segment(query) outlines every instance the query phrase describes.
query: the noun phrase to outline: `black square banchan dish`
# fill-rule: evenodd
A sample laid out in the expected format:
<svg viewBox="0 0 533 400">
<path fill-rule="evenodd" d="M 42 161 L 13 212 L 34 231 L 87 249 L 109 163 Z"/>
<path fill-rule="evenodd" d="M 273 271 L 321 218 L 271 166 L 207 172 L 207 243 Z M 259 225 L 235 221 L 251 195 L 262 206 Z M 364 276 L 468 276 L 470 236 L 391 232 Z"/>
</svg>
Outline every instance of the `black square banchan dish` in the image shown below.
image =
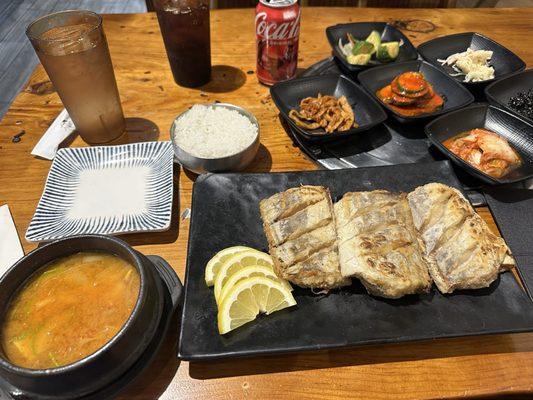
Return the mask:
<svg viewBox="0 0 533 400">
<path fill-rule="evenodd" d="M 365 90 L 343 75 L 325 75 L 285 81 L 274 85 L 270 90 L 272 98 L 283 117 L 298 133 L 311 140 L 328 140 L 350 136 L 370 129 L 386 120 L 387 116 L 378 102 L 368 95 Z M 345 96 L 354 113 L 355 119 L 359 126 L 343 132 L 326 133 L 323 128 L 311 130 L 299 127 L 289 118 L 290 109 L 299 109 L 300 101 L 307 97 L 316 97 L 319 93 L 323 95 L 331 95 L 336 97 Z"/>
<path fill-rule="evenodd" d="M 486 104 L 477 104 L 440 117 L 428 124 L 425 129 L 426 133 L 433 144 L 451 160 L 474 176 L 490 184 L 500 184 L 517 182 L 533 177 L 533 125 L 505 111 Z M 478 170 L 447 149 L 442 143 L 446 140 L 456 135 L 476 128 L 483 128 L 495 132 L 507 140 L 512 148 L 516 150 L 522 160 L 521 166 L 500 179 L 494 178 Z"/>
<path fill-rule="evenodd" d="M 205 265 L 214 254 L 221 249 L 239 244 L 263 250 L 267 248 L 258 208 L 259 201 L 278 192 L 304 184 L 323 185 L 329 188 L 333 199 L 337 199 L 348 191 L 384 189 L 395 191 L 409 191 L 428 182 L 440 182 L 456 187 L 460 187 L 448 161 L 427 163 L 352 169 L 278 173 L 201 175 L 194 184 L 186 276 L 186 283 L 179 348 L 179 357 L 186 360 L 204 360 L 347 347 L 367 344 L 390 343 L 471 335 L 533 331 L 533 304 L 510 272 L 503 273 L 489 288 L 472 291 L 460 291 L 451 295 L 442 295 L 435 289 L 423 296 L 408 296 L 395 301 L 369 296 L 358 280 L 354 279 L 352 285 L 325 295 L 315 295 L 309 290 L 296 287 L 293 293 L 298 305 L 255 320 L 222 337 L 217 331 L 217 309 L 212 289 L 207 287 L 204 278 Z"/>
<path fill-rule="evenodd" d="M 365 40 L 373 30 L 378 31 L 381 35 L 382 42 L 399 41 L 401 44 L 398 57 L 390 63 L 394 63 L 415 60 L 419 57 L 415 48 L 407 37 L 399 30 L 390 24 L 383 22 L 362 22 L 358 23 L 351 23 L 334 25 L 326 28 L 326 35 L 330 45 L 337 60 L 341 63 L 345 70 L 355 74 L 358 72 L 371 67 L 388 64 L 373 60 L 368 64 L 363 66 L 349 64 L 338 48 L 339 38 L 343 44 L 347 42 L 347 33 L 352 34 L 356 39 Z"/>
<path fill-rule="evenodd" d="M 441 70 L 426 62 L 422 61 L 411 61 L 409 62 L 392 64 L 374 68 L 361 72 L 358 76 L 360 83 L 369 93 L 387 109 L 394 118 L 400 122 L 405 123 L 424 121 L 443 114 L 466 106 L 473 102 L 474 98 L 470 92 L 464 87 L 454 80 Z M 442 108 L 432 113 L 415 116 L 404 116 L 399 114 L 388 107 L 379 100 L 376 95 L 376 91 L 391 83 L 396 76 L 408 71 L 421 72 L 429 83 L 432 85 L 435 92 L 444 98 L 444 104 Z"/>
<path fill-rule="evenodd" d="M 464 75 L 450 76 L 457 81 L 470 87 L 485 85 L 512 73 L 523 70 L 526 67 L 524 61 L 511 51 L 500 44 L 487 37 L 478 33 L 468 32 L 439 37 L 426 42 L 418 46 L 418 51 L 425 60 L 443 70 L 448 74 L 458 74 L 451 66 L 443 65 L 437 60 L 441 59 L 444 60 L 452 54 L 458 53 L 466 51 L 469 47 L 475 50 L 486 50 L 493 51 L 493 56 L 489 63 L 494 69 L 494 79 L 477 82 L 464 82 Z"/>
<path fill-rule="evenodd" d="M 504 109 L 526 120 L 531 123 L 533 123 L 533 119 L 523 115 L 509 106 L 509 102 L 510 98 L 515 96 L 520 92 L 525 94 L 529 90 L 533 90 L 533 69 L 529 69 L 514 74 L 490 84 L 485 90 L 487 101 L 491 104 Z"/>
</svg>

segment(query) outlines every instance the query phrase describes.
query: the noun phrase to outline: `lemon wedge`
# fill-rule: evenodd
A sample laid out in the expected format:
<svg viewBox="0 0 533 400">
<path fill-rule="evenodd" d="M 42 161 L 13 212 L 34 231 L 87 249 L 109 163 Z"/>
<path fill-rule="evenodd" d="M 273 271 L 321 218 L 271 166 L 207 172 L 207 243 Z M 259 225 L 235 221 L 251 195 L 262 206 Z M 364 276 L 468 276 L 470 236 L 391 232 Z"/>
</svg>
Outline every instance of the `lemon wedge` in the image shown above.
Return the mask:
<svg viewBox="0 0 533 400">
<path fill-rule="evenodd" d="M 275 280 L 271 278 L 263 276 L 254 276 L 242 279 L 232 286 L 220 304 L 218 314 L 218 327 L 220 334 L 224 334 L 255 319 L 261 311 L 267 315 L 279 310 L 296 305 L 296 302 L 290 290 L 279 280 Z"/>
<path fill-rule="evenodd" d="M 279 280 L 288 290 L 292 291 L 292 287 L 288 282 L 277 277 L 273 270 L 268 267 L 256 265 L 252 265 L 254 266 L 245 267 L 237 271 L 230 276 L 228 278 L 223 285 L 218 298 L 216 298 L 217 304 L 220 304 L 227 294 L 236 283 L 241 280 L 247 278 L 255 276 L 262 276 L 270 278 L 274 280 Z"/>
<path fill-rule="evenodd" d="M 214 282 L 214 278 L 221 264 L 227 259 L 233 255 L 239 252 L 247 250 L 255 250 L 245 246 L 234 246 L 232 247 L 226 248 L 220 251 L 213 256 L 207 264 L 205 270 L 205 281 L 208 286 L 213 286 Z"/>
<path fill-rule="evenodd" d="M 221 263 L 215 275 L 214 282 L 214 291 L 215 299 L 220 299 L 220 293 L 227 279 L 234 273 L 243 268 L 250 266 L 264 266 L 271 269 L 273 272 L 273 262 L 270 255 L 254 249 L 247 249 L 247 250 L 239 252 L 231 256 Z"/>
</svg>

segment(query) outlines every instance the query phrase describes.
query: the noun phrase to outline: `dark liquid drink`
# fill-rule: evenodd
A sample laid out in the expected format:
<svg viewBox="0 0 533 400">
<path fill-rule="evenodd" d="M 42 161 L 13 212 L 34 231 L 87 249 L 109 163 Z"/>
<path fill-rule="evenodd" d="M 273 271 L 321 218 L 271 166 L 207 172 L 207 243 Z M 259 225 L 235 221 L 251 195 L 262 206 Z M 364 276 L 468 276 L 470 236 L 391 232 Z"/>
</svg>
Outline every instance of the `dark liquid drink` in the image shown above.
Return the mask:
<svg viewBox="0 0 533 400">
<path fill-rule="evenodd" d="M 125 122 L 113 69 L 105 37 L 102 31 L 99 16 L 93 24 L 83 14 L 78 18 L 71 14 L 66 20 L 57 21 L 66 25 L 54 26 L 54 21 L 45 22 L 39 30 L 39 20 L 30 26 L 29 34 L 38 56 L 82 138 L 90 144 L 106 143 L 119 137 L 125 131 Z"/>
<path fill-rule="evenodd" d="M 187 87 L 197 87 L 209 82 L 211 75 L 210 34 L 209 6 L 207 1 L 199 0 L 156 0 L 154 3 L 168 58 L 175 82 L 179 85 Z"/>
</svg>

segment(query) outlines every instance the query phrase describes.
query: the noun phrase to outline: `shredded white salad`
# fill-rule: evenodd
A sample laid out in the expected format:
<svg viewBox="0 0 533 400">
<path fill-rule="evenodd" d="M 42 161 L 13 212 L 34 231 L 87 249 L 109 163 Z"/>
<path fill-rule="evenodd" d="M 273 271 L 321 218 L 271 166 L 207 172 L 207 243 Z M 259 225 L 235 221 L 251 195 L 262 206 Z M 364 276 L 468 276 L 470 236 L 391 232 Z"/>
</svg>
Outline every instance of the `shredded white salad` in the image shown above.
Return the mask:
<svg viewBox="0 0 533 400">
<path fill-rule="evenodd" d="M 492 51 L 484 50 L 475 50 L 468 48 L 465 52 L 457 53 L 451 55 L 444 60 L 440 59 L 436 60 L 443 65 L 449 65 L 458 73 L 450 75 L 455 76 L 465 75 L 464 82 L 478 82 L 488 80 L 494 78 L 494 68 L 489 65 L 489 61 L 491 60 L 493 53 Z"/>
</svg>

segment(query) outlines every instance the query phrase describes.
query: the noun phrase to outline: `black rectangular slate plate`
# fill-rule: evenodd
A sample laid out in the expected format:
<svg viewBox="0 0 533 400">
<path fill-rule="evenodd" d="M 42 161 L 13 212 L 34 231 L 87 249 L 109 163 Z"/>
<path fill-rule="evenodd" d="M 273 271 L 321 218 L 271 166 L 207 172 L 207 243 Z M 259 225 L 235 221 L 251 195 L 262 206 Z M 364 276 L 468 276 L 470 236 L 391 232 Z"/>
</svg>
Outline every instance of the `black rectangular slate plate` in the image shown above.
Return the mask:
<svg viewBox="0 0 533 400">
<path fill-rule="evenodd" d="M 372 67 L 389 64 L 413 60 L 418 59 L 418 54 L 416 49 L 407 37 L 399 30 L 391 24 L 384 22 L 357 22 L 355 23 L 339 24 L 326 28 L 326 35 L 333 52 L 335 56 L 347 71 L 351 73 L 355 73 Z M 339 39 L 341 39 L 343 44 L 347 43 L 347 33 L 352 34 L 356 39 L 365 40 L 373 30 L 378 31 L 381 35 L 382 42 L 398 41 L 403 43 L 400 47 L 399 55 L 392 63 L 383 63 L 376 60 L 373 57 L 369 64 L 360 66 L 349 64 L 338 48 Z"/>
<path fill-rule="evenodd" d="M 477 104 L 442 116 L 429 123 L 425 128 L 426 134 L 435 146 L 455 163 L 474 176 L 490 184 L 501 184 L 518 182 L 533 177 L 533 125 L 518 117 L 504 110 L 485 104 Z M 516 150 L 522 160 L 522 164 L 516 169 L 501 178 L 494 178 L 477 169 L 450 151 L 443 145 L 444 141 L 452 137 L 475 128 L 483 128 L 495 132 L 507 140 L 512 148 Z"/>
<path fill-rule="evenodd" d="M 413 164 L 341 170 L 254 174 L 212 174 L 200 176 L 193 187 L 192 208 L 183 311 L 178 356 L 183 359 L 201 361 L 231 357 L 282 353 L 345 347 L 367 344 L 390 343 L 460 336 L 533 331 L 533 304 L 510 273 L 505 273 L 487 289 L 460 292 L 444 296 L 434 289 L 428 294 L 420 296 L 409 296 L 396 300 L 388 300 L 370 296 L 356 279 L 350 287 L 334 291 L 327 295 L 315 295 L 308 289 L 295 288 L 294 295 L 298 305 L 247 324 L 224 336 L 217 334 L 217 311 L 212 289 L 207 287 L 204 280 L 204 268 L 209 259 L 218 251 L 226 247 L 240 244 L 263 250 L 267 248 L 258 209 L 258 201 L 277 192 L 303 184 L 328 186 L 335 200 L 348 191 L 377 189 L 381 188 L 396 191 L 409 191 L 420 185 L 434 181 L 460 187 L 448 161 L 422 164 Z"/>
<path fill-rule="evenodd" d="M 484 190 L 488 205 L 502 234 L 511 250 L 515 256 L 531 256 L 533 261 L 533 190 L 504 187 L 490 188 Z"/>
<path fill-rule="evenodd" d="M 486 87 L 485 94 L 488 102 L 493 105 L 500 107 L 524 119 L 533 124 L 533 119 L 521 114 L 508 105 L 510 98 L 515 96 L 520 92 L 525 93 L 529 90 L 533 90 L 533 69 L 529 69 L 511 75 L 505 78 L 498 80 Z"/>
<path fill-rule="evenodd" d="M 452 76 L 452 78 L 468 87 L 482 86 L 515 72 L 523 70 L 526 67 L 524 61 L 511 51 L 502 45 L 487 37 L 478 33 L 472 32 L 461 33 L 438 37 L 423 43 L 416 48 L 420 54 L 425 60 L 441 69 Z M 464 82 L 464 75 L 454 76 L 450 74 L 458 74 L 451 66 L 441 64 L 437 59 L 444 59 L 453 54 L 466 51 L 469 47 L 475 50 L 486 50 L 493 51 L 493 56 L 489 63 L 494 69 L 494 74 L 495 78 L 479 82 Z"/>
<path fill-rule="evenodd" d="M 317 76 L 294 79 L 278 83 L 271 87 L 270 92 L 273 100 L 280 112 L 297 133 L 312 141 L 328 141 L 354 135 L 370 129 L 386 120 L 387 116 L 380 104 L 361 87 L 348 78 L 342 75 L 322 75 Z M 341 132 L 326 133 L 323 127 L 312 130 L 299 127 L 289 118 L 289 114 L 292 109 L 299 109 L 301 100 L 308 97 L 315 97 L 319 94 L 324 95 L 329 95 L 337 97 L 345 96 L 353 111 L 358 127 Z"/>
<path fill-rule="evenodd" d="M 513 256 L 519 267 L 519 272 L 523 282 L 531 298 L 533 299 L 533 245 L 533 190 L 527 189 L 520 189 L 505 187 L 498 187 L 485 189 L 485 198 L 497 225 L 501 233 L 512 252 Z"/>
<path fill-rule="evenodd" d="M 361 84 L 375 99 L 379 101 L 396 120 L 403 123 L 408 123 L 425 121 L 448 112 L 453 111 L 466 106 L 474 101 L 473 95 L 463 86 L 453 79 L 440 69 L 424 61 L 417 60 L 401 63 L 395 63 L 370 69 L 359 73 L 358 78 Z M 421 72 L 432 86 L 436 92 L 444 98 L 444 104 L 442 108 L 432 113 L 413 116 L 404 116 L 397 113 L 379 100 L 376 95 L 376 91 L 390 84 L 395 77 L 401 74 L 410 71 Z"/>
</svg>

